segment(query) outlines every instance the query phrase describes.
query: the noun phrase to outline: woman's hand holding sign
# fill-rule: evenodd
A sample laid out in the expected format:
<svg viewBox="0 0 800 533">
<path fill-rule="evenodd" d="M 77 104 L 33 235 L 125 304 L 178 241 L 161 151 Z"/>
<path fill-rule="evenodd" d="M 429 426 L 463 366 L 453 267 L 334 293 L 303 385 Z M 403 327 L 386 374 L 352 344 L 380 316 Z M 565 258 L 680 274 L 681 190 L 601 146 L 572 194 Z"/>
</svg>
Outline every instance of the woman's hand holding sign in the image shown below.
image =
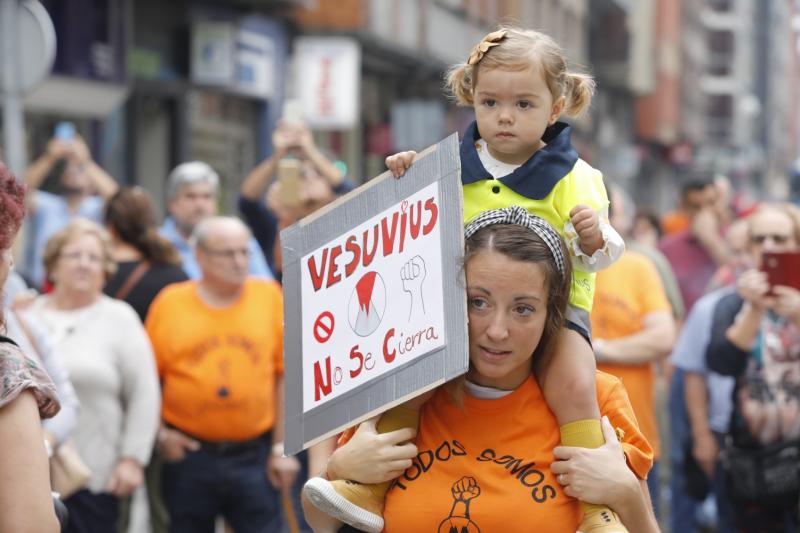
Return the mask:
<svg viewBox="0 0 800 533">
<path fill-rule="evenodd" d="M 416 429 L 405 428 L 385 433 L 378 433 L 376 427 L 379 417 L 374 417 L 360 424 L 350 440 L 331 456 L 327 468 L 327 474 L 330 479 L 342 479 L 341 473 L 347 473 L 347 478 L 357 480 L 362 483 L 380 483 L 399 477 L 412 463 L 412 458 L 416 456 L 418 450 L 412 441 L 416 435 Z"/>
</svg>

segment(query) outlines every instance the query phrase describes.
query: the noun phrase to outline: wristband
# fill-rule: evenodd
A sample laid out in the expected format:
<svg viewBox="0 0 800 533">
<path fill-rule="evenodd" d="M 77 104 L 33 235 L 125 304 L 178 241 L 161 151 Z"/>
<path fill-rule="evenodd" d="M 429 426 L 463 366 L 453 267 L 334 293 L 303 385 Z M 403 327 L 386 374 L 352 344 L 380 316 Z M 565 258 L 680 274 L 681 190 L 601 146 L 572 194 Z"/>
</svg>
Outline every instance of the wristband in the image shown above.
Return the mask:
<svg viewBox="0 0 800 533">
<path fill-rule="evenodd" d="M 285 456 L 285 449 L 284 442 L 283 441 L 279 442 L 273 443 L 272 448 L 272 455 L 277 456 L 281 456 L 281 457 Z"/>
</svg>

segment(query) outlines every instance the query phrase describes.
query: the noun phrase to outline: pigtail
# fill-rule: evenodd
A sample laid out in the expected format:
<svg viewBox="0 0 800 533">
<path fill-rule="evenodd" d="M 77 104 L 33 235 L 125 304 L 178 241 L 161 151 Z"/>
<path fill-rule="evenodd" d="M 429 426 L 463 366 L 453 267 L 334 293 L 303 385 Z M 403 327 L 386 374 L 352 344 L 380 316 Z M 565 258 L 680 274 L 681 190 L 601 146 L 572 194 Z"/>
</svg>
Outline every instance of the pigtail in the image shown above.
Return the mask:
<svg viewBox="0 0 800 533">
<path fill-rule="evenodd" d="M 145 258 L 155 264 L 181 266 L 181 258 L 177 250 L 171 242 L 159 234 L 155 227 L 147 227 L 136 241 L 131 243 L 141 252 Z"/>
<path fill-rule="evenodd" d="M 471 66 L 466 63 L 460 63 L 449 68 L 445 75 L 445 86 L 447 91 L 459 106 L 473 106 L 473 72 L 475 67 Z"/>
<path fill-rule="evenodd" d="M 564 73 L 566 81 L 565 94 L 567 98 L 567 105 L 565 111 L 565 115 L 572 117 L 580 117 L 586 110 L 590 104 L 595 91 L 596 84 L 591 75 L 568 71 Z"/>
</svg>

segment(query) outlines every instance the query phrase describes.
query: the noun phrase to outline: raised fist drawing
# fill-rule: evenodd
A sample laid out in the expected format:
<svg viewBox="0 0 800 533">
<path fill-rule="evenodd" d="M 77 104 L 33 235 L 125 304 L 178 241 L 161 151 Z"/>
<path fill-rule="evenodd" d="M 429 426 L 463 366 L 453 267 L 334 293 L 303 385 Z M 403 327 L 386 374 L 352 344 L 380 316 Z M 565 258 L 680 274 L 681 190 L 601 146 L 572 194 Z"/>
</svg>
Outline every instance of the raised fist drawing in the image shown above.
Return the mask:
<svg viewBox="0 0 800 533">
<path fill-rule="evenodd" d="M 426 277 L 426 266 L 424 261 L 421 256 L 417 255 L 413 257 L 402 266 L 400 274 L 404 291 L 409 293 L 411 297 L 411 303 L 409 313 L 409 321 L 413 315 L 416 307 L 421 307 L 422 314 L 426 313 L 422 293 L 422 284 Z"/>
<path fill-rule="evenodd" d="M 454 483 L 451 489 L 453 497 L 456 501 L 468 502 L 473 499 L 479 496 L 481 491 L 479 486 L 474 478 L 470 477 L 462 477 L 460 480 Z"/>
</svg>

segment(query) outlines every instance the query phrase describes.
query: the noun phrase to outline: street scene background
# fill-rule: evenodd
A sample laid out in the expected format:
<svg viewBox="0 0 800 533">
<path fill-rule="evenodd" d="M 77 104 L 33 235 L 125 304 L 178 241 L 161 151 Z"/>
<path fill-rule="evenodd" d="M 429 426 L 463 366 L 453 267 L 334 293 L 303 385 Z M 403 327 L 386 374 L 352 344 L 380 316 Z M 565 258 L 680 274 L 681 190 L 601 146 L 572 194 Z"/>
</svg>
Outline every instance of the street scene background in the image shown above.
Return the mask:
<svg viewBox="0 0 800 533">
<path fill-rule="evenodd" d="M 752 227 L 735 240 L 732 229 L 765 202 L 800 203 L 800 0 L 43 0 L 36 2 L 0 0 L 2 123 L 0 158 L 32 190 L 64 198 L 75 192 L 61 178 L 73 161 L 91 175 L 89 192 L 103 201 L 88 212 L 73 202 L 50 233 L 64 227 L 77 213 L 102 222 L 102 205 L 117 189 L 138 186 L 147 192 L 152 225 L 176 235 L 185 229 L 167 178 L 183 162 L 203 162 L 219 179 L 205 212 L 244 217 L 260 246 L 246 253 L 262 262 L 264 276 L 279 278 L 280 248 L 273 237 L 262 240 L 240 199 L 244 196 L 271 209 L 275 228 L 282 228 L 386 171 L 386 157 L 405 150 L 420 151 L 457 131 L 461 136 L 475 117 L 472 108 L 457 106 L 442 88 L 447 67 L 465 61 L 474 45 L 501 23 L 544 31 L 563 47 L 573 68 L 593 75 L 598 87 L 588 112 L 571 123 L 573 145 L 581 158 L 602 172 L 612 201 L 625 205 L 628 223 L 617 229 L 629 244 L 662 252 L 659 267 L 672 271 L 671 310 L 678 333 L 643 362 L 652 373 L 646 384 L 660 441 L 658 474 L 649 481 L 663 531 L 762 531 L 742 528 L 712 487 L 699 497 L 690 495 L 684 477 L 687 462 L 697 463 L 712 480 L 727 426 L 697 422 L 685 403 L 683 371 L 705 376 L 705 349 L 701 369 L 672 360 L 696 299 L 723 286 L 733 287 L 749 262 L 738 262 L 756 243 Z M 14 244 L 15 268 L 28 287 L 47 294 L 57 282 L 45 272 L 43 227 L 31 213 Z M 289 164 L 266 168 L 271 156 L 299 150 L 330 180 L 269 189 L 273 176 L 304 172 Z M 143 483 L 123 509 L 120 530 L 136 533 L 158 531 Z M 296 495 L 309 470 L 305 467 L 292 494 L 284 494 L 275 531 L 306 530 Z M 702 252 L 698 261 L 686 259 L 691 253 L 664 243 L 681 234 Z M 705 393 L 714 397 L 716 380 L 704 381 Z M 51 27 L 35 26 L 43 12 Z M 60 209 L 39 203 L 36 210 Z M 218 531 L 232 527 L 219 519 Z M 687 286 L 702 283 L 700 292 Z"/>
</svg>

